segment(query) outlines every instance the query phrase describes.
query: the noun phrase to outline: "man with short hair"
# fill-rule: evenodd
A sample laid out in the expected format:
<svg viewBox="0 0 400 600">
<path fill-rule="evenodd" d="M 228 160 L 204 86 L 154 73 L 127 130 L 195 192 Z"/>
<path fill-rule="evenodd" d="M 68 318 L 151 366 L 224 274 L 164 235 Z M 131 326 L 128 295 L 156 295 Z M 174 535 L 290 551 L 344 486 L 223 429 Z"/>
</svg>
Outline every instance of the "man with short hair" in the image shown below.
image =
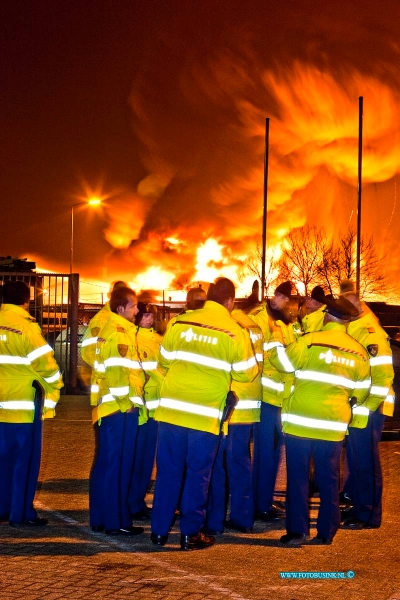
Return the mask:
<svg viewBox="0 0 400 600">
<path fill-rule="evenodd" d="M 90 321 L 86 331 L 82 339 L 81 350 L 82 359 L 92 368 L 90 393 L 91 405 L 96 406 L 98 399 L 98 393 L 99 387 L 95 375 L 96 347 L 99 331 L 103 328 L 111 316 L 110 304 L 109 300 Z M 111 284 L 108 296 L 110 297 L 113 290 L 122 287 L 128 287 L 126 283 L 120 280 L 117 280 Z"/>
<path fill-rule="evenodd" d="M 323 288 L 320 286 L 315 286 L 311 292 L 310 296 L 305 296 L 302 307 L 302 315 L 299 315 L 299 319 L 304 333 L 319 331 L 322 329 L 325 314 L 324 311 L 326 305 L 322 300 L 325 296 Z"/>
<path fill-rule="evenodd" d="M 203 307 L 207 299 L 206 292 L 200 287 L 196 287 L 194 288 L 190 288 L 187 293 L 186 302 L 186 310 L 196 310 Z"/>
<path fill-rule="evenodd" d="M 260 327 L 264 338 L 264 357 L 262 377 L 262 398 L 260 423 L 255 425 L 254 449 L 255 518 L 268 522 L 284 518 L 284 509 L 274 498 L 275 485 L 280 462 L 283 440 L 281 418 L 281 408 L 283 399 L 289 395 L 291 383 L 293 379 L 292 375 L 280 373 L 270 362 L 269 357 L 272 349 L 278 341 L 286 346 L 295 339 L 290 316 L 286 310 L 291 295 L 292 283 L 287 281 L 277 286 L 272 298 L 263 303 L 250 307 L 249 317 Z"/>
<path fill-rule="evenodd" d="M 38 517 L 33 504 L 40 468 L 42 435 L 42 418 L 52 418 L 55 414 L 55 408 L 63 382 L 52 349 L 46 342 L 36 321 L 29 313 L 30 289 L 23 281 L 7 281 L 3 286 L 3 303 L 0 310 L 0 515 L 2 519 L 8 519 L 11 526 L 41 526 L 47 524 L 47 519 Z"/>
<path fill-rule="evenodd" d="M 158 359 L 162 337 L 153 329 L 154 321 L 154 309 L 151 305 L 138 302 L 138 313 L 135 320 L 137 327 L 135 338 L 139 363 L 145 375 L 144 395 L 145 405 L 148 412 L 148 420 L 139 426 L 136 440 L 135 457 L 129 496 L 129 505 L 133 519 L 145 520 L 150 518 L 151 512 L 145 502 L 145 498 L 150 482 L 154 464 L 158 430 L 158 422 L 154 420 L 154 414 L 159 402 L 161 386 L 163 377 L 158 367 Z"/>
<path fill-rule="evenodd" d="M 134 457 L 134 450 L 138 426 L 147 419 L 143 402 L 143 392 L 144 376 L 138 358 L 135 340 L 136 327 L 133 321 L 138 311 L 136 294 L 131 288 L 119 287 L 110 294 L 110 317 L 98 335 L 96 354 L 96 375 L 99 386 L 98 404 L 93 410 L 93 418 L 97 447 L 90 479 L 90 523 L 93 531 L 104 531 L 109 535 L 135 535 L 143 532 L 143 527 L 132 527 L 128 500 Z"/>
<path fill-rule="evenodd" d="M 358 312 L 350 302 L 342 298 L 336 300 L 325 297 L 326 309 L 323 330 L 307 334 L 285 348 L 282 344 L 277 344 L 271 354 L 271 360 L 278 370 L 285 372 L 294 372 L 293 392 L 284 402 L 282 409 L 282 422 L 285 435 L 287 478 L 286 509 L 286 534 L 281 537 L 281 542 L 286 545 L 300 545 L 309 540 L 309 480 L 310 460 L 314 460 L 316 482 L 320 496 L 320 505 L 317 521 L 317 535 L 313 544 L 331 544 L 340 523 L 339 493 L 340 459 L 343 440 L 352 417 L 351 403 L 355 411 L 363 405 L 368 395 L 370 384 L 370 371 L 367 353 L 361 345 L 346 333 L 346 324 Z"/>
<path fill-rule="evenodd" d="M 159 432 L 157 452 L 157 474 L 151 522 L 152 528 L 151 541 L 160 546 L 166 545 L 180 497 L 181 549 L 186 550 L 202 549 L 214 544 L 215 538 L 202 533 L 212 467 L 218 447 L 222 416 L 232 379 L 244 382 L 253 380 L 258 370 L 248 333 L 229 315 L 234 307 L 235 288 L 230 279 L 220 278 L 209 289 L 206 302 L 203 308 L 179 315 L 164 336 L 160 351 L 160 366 L 165 372 L 160 401 L 154 417 L 159 421 Z"/>
<path fill-rule="evenodd" d="M 385 419 L 385 415 L 392 416 L 394 411 L 394 395 L 392 389 L 394 375 L 392 353 L 387 334 L 380 325 L 376 317 L 365 304 L 361 302 L 358 294 L 353 290 L 342 292 L 342 297 L 351 302 L 359 313 L 353 318 L 347 328 L 347 333 L 361 344 L 368 352 L 371 369 L 371 389 L 365 405 L 369 413 L 367 426 L 363 429 L 349 427 L 349 434 L 347 438 L 346 455 L 349 472 L 349 476 L 344 488 L 345 496 L 350 497 L 353 505 L 348 511 L 344 511 L 344 527 L 350 529 L 378 528 L 381 524 L 382 514 L 382 501 L 383 483 L 379 447 Z"/>
</svg>

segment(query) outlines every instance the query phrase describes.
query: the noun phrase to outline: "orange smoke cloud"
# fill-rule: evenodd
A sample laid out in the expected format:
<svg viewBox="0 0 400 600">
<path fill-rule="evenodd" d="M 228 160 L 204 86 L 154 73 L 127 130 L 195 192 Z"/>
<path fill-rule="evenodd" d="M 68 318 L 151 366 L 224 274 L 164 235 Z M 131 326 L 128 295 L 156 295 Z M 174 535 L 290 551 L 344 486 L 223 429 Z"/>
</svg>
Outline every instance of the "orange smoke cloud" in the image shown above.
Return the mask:
<svg viewBox="0 0 400 600">
<path fill-rule="evenodd" d="M 108 258 L 109 263 L 130 272 L 140 281 L 140 273 L 148 284 L 149 268 L 153 268 L 154 282 L 183 287 L 196 280 L 205 280 L 215 273 L 235 277 L 245 258 L 261 240 L 263 197 L 263 165 L 265 117 L 270 116 L 269 175 L 267 237 L 269 246 L 279 245 L 290 230 L 308 223 L 325 226 L 333 234 L 345 229 L 354 217 L 357 202 L 358 98 L 362 94 L 365 103 L 363 159 L 363 177 L 366 208 L 363 226 L 369 236 L 379 224 L 378 205 L 391 205 L 393 187 L 390 183 L 400 170 L 399 136 L 400 132 L 399 93 L 378 78 L 352 70 L 341 77 L 297 61 L 288 69 L 259 69 L 250 73 L 246 63 L 227 51 L 205 65 L 196 65 L 189 71 L 180 74 L 178 91 L 168 99 L 168 110 L 160 111 L 148 100 L 152 90 L 145 85 L 136 87 L 131 97 L 131 105 L 136 118 L 136 132 L 143 145 L 144 163 L 150 174 L 138 184 L 136 195 L 121 200 L 121 211 L 112 211 L 106 237 L 115 249 Z M 203 248 L 208 249 L 207 260 L 199 258 Z M 383 226 L 379 232 L 387 236 Z"/>
</svg>

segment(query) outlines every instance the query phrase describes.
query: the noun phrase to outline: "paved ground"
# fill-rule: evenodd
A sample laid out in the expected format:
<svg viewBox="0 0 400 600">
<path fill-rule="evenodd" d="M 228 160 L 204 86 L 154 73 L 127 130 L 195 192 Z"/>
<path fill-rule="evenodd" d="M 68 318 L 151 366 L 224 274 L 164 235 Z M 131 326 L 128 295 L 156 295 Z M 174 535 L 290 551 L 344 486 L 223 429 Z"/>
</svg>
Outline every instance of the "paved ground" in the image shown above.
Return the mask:
<svg viewBox="0 0 400 600">
<path fill-rule="evenodd" d="M 185 553 L 179 550 L 179 530 L 174 529 L 167 547 L 158 550 L 150 543 L 148 523 L 145 533 L 133 541 L 92 533 L 88 526 L 88 476 L 93 454 L 93 439 L 88 398 L 84 396 L 62 396 L 55 420 L 45 422 L 45 440 L 41 474 L 36 503 L 41 515 L 49 517 L 51 524 L 42 530 L 10 528 L 7 523 L 0 523 L 0 598 L 7 600 L 55 600 L 60 598 L 111 599 L 135 598 L 209 600 L 228 598 L 239 600 L 262 600 L 266 599 L 293 600 L 340 598 L 352 599 L 400 600 L 400 529 L 398 523 L 400 516 L 400 441 L 381 442 L 385 482 L 384 523 L 379 530 L 339 531 L 331 547 L 284 548 L 279 542 L 283 526 L 273 527 L 257 524 L 254 534 L 223 534 L 213 548 L 198 552 Z M 309 572 L 340 572 L 346 574 L 346 578 L 325 579 L 304 577 Z M 301 579 L 283 579 L 280 572 L 302 572 Z M 284 491 L 284 477 L 281 473 L 278 489 Z M 315 523 L 315 511 L 311 512 Z"/>
</svg>

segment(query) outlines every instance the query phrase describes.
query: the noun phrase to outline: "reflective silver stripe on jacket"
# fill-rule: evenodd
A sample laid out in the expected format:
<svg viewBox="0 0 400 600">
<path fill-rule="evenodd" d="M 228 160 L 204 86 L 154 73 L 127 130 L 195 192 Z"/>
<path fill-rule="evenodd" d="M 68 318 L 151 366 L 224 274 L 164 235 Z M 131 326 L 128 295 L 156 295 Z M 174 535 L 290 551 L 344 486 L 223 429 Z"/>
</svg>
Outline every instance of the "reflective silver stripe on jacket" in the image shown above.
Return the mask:
<svg viewBox="0 0 400 600">
<path fill-rule="evenodd" d="M 13 410 L 34 410 L 35 406 L 33 401 L 19 400 L 12 400 L 5 402 L 0 402 L 0 408 L 2 409 Z"/>
<path fill-rule="evenodd" d="M 53 351 L 50 345 L 46 344 L 34 350 L 27 355 L 27 357 L 30 361 L 31 362 L 43 355 Z"/>
<path fill-rule="evenodd" d="M 119 357 L 110 357 L 104 361 L 104 364 L 105 368 L 114 367 L 114 366 L 119 367 L 124 367 L 132 369 L 140 369 L 140 363 L 137 361 L 132 360 L 127 358 Z"/>
<path fill-rule="evenodd" d="M 123 386 L 119 387 L 111 387 L 109 388 L 112 395 L 115 396 L 125 396 L 129 394 L 129 386 Z"/>
<path fill-rule="evenodd" d="M 373 366 L 389 364 L 393 364 L 393 360 L 392 356 L 379 356 L 377 357 L 371 357 L 370 360 L 370 365 Z"/>
<path fill-rule="evenodd" d="M 389 387 L 379 386 L 372 385 L 371 387 L 370 394 L 386 397 L 389 391 Z"/>
<path fill-rule="evenodd" d="M 368 379 L 363 381 L 357 382 L 345 377 L 327 373 L 314 371 L 305 370 L 303 371 L 298 370 L 294 373 L 297 379 L 306 380 L 329 384 L 337 385 L 351 389 L 369 389 L 372 380 Z"/>
<path fill-rule="evenodd" d="M 336 431 L 341 431 L 345 432 L 347 430 L 348 424 L 346 423 L 317 419 L 309 418 L 291 414 L 282 413 L 282 422 L 287 422 L 293 424 L 316 429 L 320 429 Z"/>
<path fill-rule="evenodd" d="M 159 405 L 160 407 L 171 408 L 171 409 L 192 414 L 195 414 L 216 419 L 221 419 L 222 415 L 222 411 L 215 408 L 210 407 L 206 407 L 201 405 L 190 403 L 172 399 L 162 398 L 161 397 Z"/>
<path fill-rule="evenodd" d="M 99 401 L 99 405 L 104 403 L 113 402 L 117 402 L 113 396 L 112 394 L 105 394 Z M 129 398 L 132 403 L 137 404 L 143 405 L 143 400 L 139 397 L 131 397 Z"/>
<path fill-rule="evenodd" d="M 99 363 L 98 361 L 94 361 L 94 368 L 97 372 L 101 373 L 105 373 L 105 367 L 103 363 Z"/>
<path fill-rule="evenodd" d="M 157 367 L 157 361 L 142 361 L 142 368 L 145 370 L 155 370 Z"/>
<path fill-rule="evenodd" d="M 235 410 L 257 409 L 261 408 L 261 401 L 255 400 L 239 400 L 238 404 L 236 405 Z"/>
<path fill-rule="evenodd" d="M 48 383 L 52 383 L 58 381 L 60 377 L 60 373 L 58 370 L 54 375 L 47 377 L 42 378 Z"/>
<path fill-rule="evenodd" d="M 95 393 L 99 392 L 99 385 L 97 384 L 92 384 L 91 386 L 91 390 L 89 390 L 93 393 Z"/>
<path fill-rule="evenodd" d="M 18 364 L 29 365 L 31 364 L 29 359 L 25 357 L 6 355 L 0 355 L 0 364 Z"/>
<path fill-rule="evenodd" d="M 151 410 L 156 409 L 159 405 L 159 400 L 152 400 L 150 401 L 146 401 L 146 405 L 149 410 Z"/>
<path fill-rule="evenodd" d="M 280 382 L 277 382 L 273 380 L 263 376 L 261 379 L 262 386 L 273 389 L 277 391 L 282 392 L 284 391 L 284 384 Z"/>
<path fill-rule="evenodd" d="M 97 337 L 93 337 L 89 338 L 85 339 L 87 340 L 83 340 L 81 346 L 82 348 L 87 346 L 96 344 L 98 339 Z"/>
<path fill-rule="evenodd" d="M 281 342 L 277 341 L 273 341 L 275 342 L 264 342 L 263 347 L 264 351 L 268 351 L 272 349 L 281 345 L 282 345 Z"/>
<path fill-rule="evenodd" d="M 367 407 L 361 406 L 354 406 L 352 410 L 353 414 L 356 415 L 368 416 L 369 414 L 369 410 Z"/>
<path fill-rule="evenodd" d="M 55 408 L 57 403 L 56 402 L 49 399 L 45 399 L 44 402 L 44 407 L 47 408 L 53 409 Z"/>
<path fill-rule="evenodd" d="M 209 357 L 202 355 L 179 350 L 170 352 L 166 350 L 162 345 L 160 349 L 161 354 L 168 360 L 180 360 L 204 366 L 210 367 L 228 372 L 231 372 L 231 365 L 225 361 L 220 360 Z"/>
<path fill-rule="evenodd" d="M 237 363 L 233 363 L 232 366 L 232 370 L 235 371 L 244 371 L 249 369 L 256 365 L 257 363 L 255 356 L 253 356 L 246 360 L 247 361 L 242 361 Z"/>
<path fill-rule="evenodd" d="M 283 345 L 279 345 L 278 347 L 277 345 L 277 352 L 278 358 L 286 372 L 290 373 L 295 371 L 295 369 L 289 359 L 286 353 L 285 349 Z"/>
</svg>

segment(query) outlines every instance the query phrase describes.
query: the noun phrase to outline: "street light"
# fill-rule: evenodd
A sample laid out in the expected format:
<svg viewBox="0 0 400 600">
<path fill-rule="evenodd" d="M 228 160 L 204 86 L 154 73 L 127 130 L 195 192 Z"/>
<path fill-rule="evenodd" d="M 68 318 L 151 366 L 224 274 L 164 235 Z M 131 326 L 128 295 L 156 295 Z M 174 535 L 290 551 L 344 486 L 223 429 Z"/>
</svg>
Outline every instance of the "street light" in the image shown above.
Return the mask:
<svg viewBox="0 0 400 600">
<path fill-rule="evenodd" d="M 71 228 L 70 251 L 70 275 L 73 271 L 73 263 L 74 241 L 74 208 L 78 206 L 85 205 L 97 205 L 101 204 L 101 199 L 97 198 L 91 198 L 89 200 L 77 203 L 71 206 Z"/>
</svg>

